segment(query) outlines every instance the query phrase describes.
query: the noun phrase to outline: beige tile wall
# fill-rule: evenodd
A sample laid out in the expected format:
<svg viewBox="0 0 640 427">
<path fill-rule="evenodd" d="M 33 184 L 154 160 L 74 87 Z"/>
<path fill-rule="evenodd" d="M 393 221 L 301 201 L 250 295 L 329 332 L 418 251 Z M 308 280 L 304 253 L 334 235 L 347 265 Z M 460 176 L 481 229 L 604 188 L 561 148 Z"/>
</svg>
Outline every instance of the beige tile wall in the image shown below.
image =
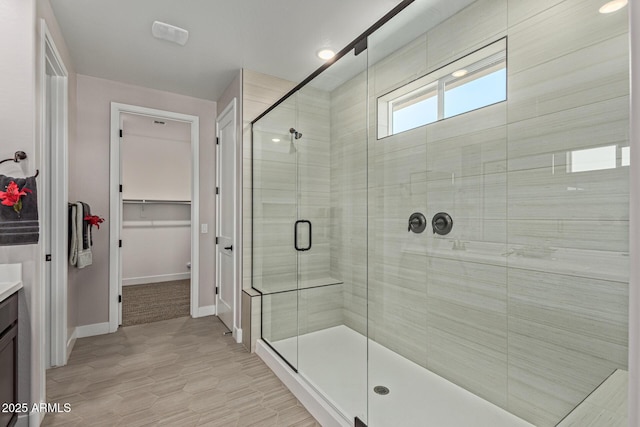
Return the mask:
<svg viewBox="0 0 640 427">
<path fill-rule="evenodd" d="M 537 260 L 517 255 L 508 257 L 508 408 L 537 425 L 554 425 L 617 368 L 627 368 L 628 245 L 628 202 L 629 186 L 628 167 L 621 167 L 621 147 L 628 147 L 628 31 L 626 9 L 611 15 L 597 13 L 602 2 L 567 0 L 516 22 L 510 28 L 508 128 L 508 238 L 510 247 L 533 248 Z M 569 154 L 572 150 L 617 145 L 618 168 L 570 173 Z M 542 255 L 539 249 L 551 248 L 553 252 Z"/>
<path fill-rule="evenodd" d="M 343 282 L 343 314 L 344 324 L 362 334 L 366 334 L 367 280 L 367 165 L 366 132 L 363 126 L 367 118 L 367 83 L 366 72 L 359 75 L 333 91 L 331 95 L 331 128 L 330 151 L 331 155 L 330 196 L 331 215 L 330 238 L 330 264 L 331 274 Z"/>
</svg>

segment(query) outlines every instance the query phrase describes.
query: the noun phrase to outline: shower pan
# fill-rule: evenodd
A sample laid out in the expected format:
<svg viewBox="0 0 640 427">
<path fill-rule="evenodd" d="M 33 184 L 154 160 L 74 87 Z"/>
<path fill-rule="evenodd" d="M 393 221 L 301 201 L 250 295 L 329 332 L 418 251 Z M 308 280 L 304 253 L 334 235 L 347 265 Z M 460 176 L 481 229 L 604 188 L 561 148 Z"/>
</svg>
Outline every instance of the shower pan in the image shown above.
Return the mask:
<svg viewBox="0 0 640 427">
<path fill-rule="evenodd" d="M 252 122 L 252 287 L 261 293 L 261 339 L 258 352 L 272 367 L 281 363 L 298 391 L 317 397 L 324 424 L 387 427 L 402 425 L 429 426 L 553 426 L 586 425 L 605 416 L 608 427 L 626 426 L 625 408 L 627 359 L 629 144 L 628 24 L 626 8 L 606 15 L 599 12 L 602 0 L 560 0 L 549 2 L 497 0 L 426 1 L 405 1 L 341 53 L 336 61 L 320 69 Z"/>
</svg>

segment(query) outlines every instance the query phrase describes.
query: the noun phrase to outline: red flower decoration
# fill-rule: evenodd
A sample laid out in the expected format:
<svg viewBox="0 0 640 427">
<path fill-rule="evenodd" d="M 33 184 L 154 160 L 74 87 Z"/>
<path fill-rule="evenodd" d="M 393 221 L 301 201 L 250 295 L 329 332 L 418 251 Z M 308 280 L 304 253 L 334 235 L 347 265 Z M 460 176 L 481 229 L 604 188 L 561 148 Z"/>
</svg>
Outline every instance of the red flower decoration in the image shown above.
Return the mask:
<svg viewBox="0 0 640 427">
<path fill-rule="evenodd" d="M 86 215 L 84 218 L 85 221 L 88 221 L 91 226 L 96 226 L 99 230 L 99 224 L 103 223 L 105 219 L 95 215 Z"/>
<path fill-rule="evenodd" d="M 2 200 L 1 204 L 7 206 L 11 206 L 17 214 L 21 212 L 22 206 L 22 202 L 21 197 L 25 196 L 29 193 L 31 193 L 31 190 L 24 187 L 20 190 L 15 182 L 16 181 L 11 181 L 7 187 L 6 186 L 6 191 L 0 191 L 0 200 Z"/>
</svg>

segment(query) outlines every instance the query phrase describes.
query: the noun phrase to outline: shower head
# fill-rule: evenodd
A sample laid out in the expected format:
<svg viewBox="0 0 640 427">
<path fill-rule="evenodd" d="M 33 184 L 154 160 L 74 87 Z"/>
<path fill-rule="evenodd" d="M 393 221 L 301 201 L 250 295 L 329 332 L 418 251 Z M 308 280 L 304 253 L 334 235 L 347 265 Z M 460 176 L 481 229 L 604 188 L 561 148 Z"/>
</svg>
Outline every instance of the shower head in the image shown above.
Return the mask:
<svg viewBox="0 0 640 427">
<path fill-rule="evenodd" d="M 294 128 L 290 128 L 290 132 L 294 137 L 296 139 L 300 139 L 302 137 L 302 133 L 297 132 Z"/>
</svg>

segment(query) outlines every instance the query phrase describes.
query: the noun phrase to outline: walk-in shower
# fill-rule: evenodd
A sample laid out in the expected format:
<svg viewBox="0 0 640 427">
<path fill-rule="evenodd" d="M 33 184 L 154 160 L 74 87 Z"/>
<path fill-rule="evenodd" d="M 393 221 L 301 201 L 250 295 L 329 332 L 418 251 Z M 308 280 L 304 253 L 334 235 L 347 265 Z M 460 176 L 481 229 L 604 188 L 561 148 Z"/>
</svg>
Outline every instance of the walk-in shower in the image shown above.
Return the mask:
<svg viewBox="0 0 640 427">
<path fill-rule="evenodd" d="M 341 416 L 343 425 L 394 426 L 585 426 L 597 420 L 608 426 L 626 426 L 626 390 L 628 309 L 629 80 L 627 8 L 608 14 L 598 12 L 605 0 L 417 0 L 356 43 L 355 47 L 288 95 L 253 122 L 253 205 L 252 286 L 260 292 L 262 341 L 290 366 L 292 375 L 301 379 Z"/>
</svg>

